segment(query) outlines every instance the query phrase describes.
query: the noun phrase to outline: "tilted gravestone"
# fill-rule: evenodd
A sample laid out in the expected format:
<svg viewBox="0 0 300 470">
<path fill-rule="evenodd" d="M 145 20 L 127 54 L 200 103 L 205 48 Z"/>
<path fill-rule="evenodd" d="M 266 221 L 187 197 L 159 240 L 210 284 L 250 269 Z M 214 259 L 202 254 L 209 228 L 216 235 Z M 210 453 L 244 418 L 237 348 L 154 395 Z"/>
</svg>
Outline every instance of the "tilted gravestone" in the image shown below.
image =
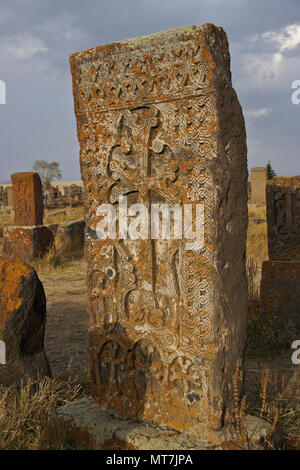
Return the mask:
<svg viewBox="0 0 300 470">
<path fill-rule="evenodd" d="M 21 260 L 29 263 L 38 258 L 44 255 L 53 243 L 54 239 L 50 229 L 42 225 L 43 221 L 43 200 L 41 179 L 38 173 L 33 172 L 14 173 L 11 176 L 13 187 L 13 194 L 15 221 L 16 226 L 5 227 L 3 234 L 3 253 L 7 256 L 20 258 Z"/>
<path fill-rule="evenodd" d="M 287 321 L 300 330 L 300 302 L 299 298 L 300 282 L 300 176 L 293 177 L 278 177 L 268 181 L 266 190 L 267 206 L 268 241 L 269 261 L 265 261 L 262 266 L 261 299 L 263 312 L 271 319 L 274 324 L 279 326 L 287 325 Z"/>
<path fill-rule="evenodd" d="M 120 417 L 142 420 L 213 439 L 217 432 L 221 433 L 225 424 L 233 421 L 233 378 L 237 363 L 242 358 L 245 341 L 247 317 L 247 284 L 245 270 L 245 255 L 247 220 L 247 168 L 245 127 L 241 108 L 231 83 L 230 62 L 227 38 L 222 28 L 206 25 L 183 27 L 140 38 L 131 39 L 73 54 L 70 58 L 86 211 L 86 249 L 88 260 L 88 277 L 90 328 L 90 357 L 92 394 L 99 406 Z M 153 203 L 178 204 L 204 205 L 204 243 L 202 247 L 187 249 L 188 239 L 128 239 L 123 232 L 114 238 L 98 239 L 96 229 L 100 219 L 97 207 L 104 203 L 118 205 L 120 196 L 127 196 L 128 207 L 136 203 L 144 204 L 149 212 Z"/>
</svg>

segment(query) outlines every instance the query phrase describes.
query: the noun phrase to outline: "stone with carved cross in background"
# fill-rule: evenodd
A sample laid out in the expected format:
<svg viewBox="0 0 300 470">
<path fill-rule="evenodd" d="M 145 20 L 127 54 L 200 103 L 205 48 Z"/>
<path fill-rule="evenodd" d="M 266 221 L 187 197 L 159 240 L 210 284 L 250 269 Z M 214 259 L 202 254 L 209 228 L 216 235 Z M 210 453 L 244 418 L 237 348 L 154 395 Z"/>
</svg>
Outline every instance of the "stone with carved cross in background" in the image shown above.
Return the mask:
<svg viewBox="0 0 300 470">
<path fill-rule="evenodd" d="M 270 259 L 263 262 L 260 294 L 263 314 L 270 320 L 273 326 L 278 328 L 289 327 L 300 331 L 300 299 L 299 295 L 300 285 L 300 176 L 292 177 L 277 177 L 268 181 L 266 189 L 267 207 L 268 249 Z"/>
<path fill-rule="evenodd" d="M 38 173 L 32 172 L 13 173 L 11 177 L 13 188 L 14 211 L 15 217 L 15 226 L 10 226 L 4 227 L 3 234 L 3 255 L 13 258 L 17 258 L 27 263 L 30 263 L 35 260 L 44 256 L 54 243 L 54 238 L 51 230 L 47 227 L 42 225 L 43 221 L 43 200 L 41 179 Z"/>
<path fill-rule="evenodd" d="M 16 173 L 11 175 L 13 190 L 15 221 L 15 225 L 26 226 L 42 225 L 43 221 L 43 204 L 42 183 L 39 174 L 34 172 L 24 172 L 22 173 Z"/>
</svg>

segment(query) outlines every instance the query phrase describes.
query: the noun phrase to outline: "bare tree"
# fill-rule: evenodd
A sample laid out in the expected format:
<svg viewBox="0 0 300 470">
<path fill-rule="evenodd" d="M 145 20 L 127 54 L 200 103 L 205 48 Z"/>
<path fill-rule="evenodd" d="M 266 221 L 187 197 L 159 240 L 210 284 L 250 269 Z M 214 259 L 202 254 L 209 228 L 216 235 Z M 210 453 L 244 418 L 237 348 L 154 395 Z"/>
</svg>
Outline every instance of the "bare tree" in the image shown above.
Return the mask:
<svg viewBox="0 0 300 470">
<path fill-rule="evenodd" d="M 50 185 L 53 180 L 60 179 L 62 175 L 60 170 L 59 168 L 59 164 L 58 162 L 54 162 L 48 163 L 47 161 L 43 160 L 36 160 L 32 166 L 32 169 L 38 173 L 39 173 L 43 185 L 43 189 L 45 190 L 49 189 Z"/>
</svg>

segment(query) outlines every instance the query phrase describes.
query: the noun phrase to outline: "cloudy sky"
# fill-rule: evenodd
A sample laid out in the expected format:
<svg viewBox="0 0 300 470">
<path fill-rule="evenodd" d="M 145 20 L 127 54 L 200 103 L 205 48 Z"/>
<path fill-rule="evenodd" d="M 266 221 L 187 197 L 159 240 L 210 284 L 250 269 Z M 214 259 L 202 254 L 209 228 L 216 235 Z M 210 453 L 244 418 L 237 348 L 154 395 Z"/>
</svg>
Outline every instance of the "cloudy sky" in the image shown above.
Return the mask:
<svg viewBox="0 0 300 470">
<path fill-rule="evenodd" d="M 6 104 L 0 104 L 0 135 L 1 149 L 0 182 L 9 182 L 10 174 L 17 171 L 30 171 L 33 162 L 38 159 L 60 162 L 64 180 L 80 180 L 79 160 L 69 64 L 69 54 L 76 51 L 136 36 L 149 34 L 174 27 L 209 22 L 223 27 L 229 38 L 233 84 L 238 94 L 246 120 L 248 144 L 248 167 L 265 166 L 269 159 L 278 175 L 300 175 L 299 155 L 300 75 L 300 0 L 84 0 L 0 0 L 0 80 L 6 83 Z M 292 87 L 292 83 L 299 80 L 299 95 Z M 299 104 L 293 104 L 291 99 L 293 91 Z"/>
</svg>

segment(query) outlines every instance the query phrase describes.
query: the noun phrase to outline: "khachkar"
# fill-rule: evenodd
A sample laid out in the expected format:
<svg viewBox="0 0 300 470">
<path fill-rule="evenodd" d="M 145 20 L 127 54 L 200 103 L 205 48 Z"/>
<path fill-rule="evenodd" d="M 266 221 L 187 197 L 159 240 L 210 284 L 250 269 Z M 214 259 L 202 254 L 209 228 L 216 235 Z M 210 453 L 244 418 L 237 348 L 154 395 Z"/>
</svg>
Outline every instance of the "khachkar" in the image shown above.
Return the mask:
<svg viewBox="0 0 300 470">
<path fill-rule="evenodd" d="M 261 300 L 263 312 L 271 319 L 274 325 L 280 326 L 290 324 L 300 330 L 300 301 L 299 297 L 300 283 L 300 176 L 293 177 L 277 177 L 267 182 L 266 192 L 267 202 L 268 248 L 270 260 L 263 263 L 262 269 L 261 292 Z"/>
<path fill-rule="evenodd" d="M 43 206 L 42 183 L 39 174 L 34 172 L 25 172 L 21 173 L 16 173 L 11 175 L 11 177 L 13 188 L 15 223 L 19 225 L 27 225 L 31 226 L 36 225 L 42 225 L 43 221 Z"/>
<path fill-rule="evenodd" d="M 88 260 L 88 278 L 90 325 L 90 355 L 92 394 L 98 405 L 120 417 L 133 418 L 211 438 L 214 430 L 221 435 L 224 423 L 233 419 L 233 378 L 237 362 L 243 357 L 247 316 L 247 285 L 245 271 L 245 253 L 247 218 L 247 176 L 245 128 L 241 108 L 231 83 L 230 59 L 226 34 L 221 28 L 208 24 L 199 26 L 183 27 L 140 38 L 131 39 L 73 54 L 70 58 L 86 210 L 86 249 Z M 120 196 L 127 196 L 127 204 L 142 203 L 149 209 L 152 203 L 204 205 L 205 242 L 201 249 L 186 249 L 187 239 L 116 239 L 98 239 L 95 231 L 100 218 L 97 214 L 98 205 L 105 203 L 118 206 Z"/>
<path fill-rule="evenodd" d="M 13 196 L 15 220 L 15 226 L 5 227 L 3 235 L 3 254 L 10 257 L 16 257 L 28 263 L 43 256 L 53 243 L 53 235 L 49 228 L 43 225 L 43 199 L 41 179 L 38 173 L 32 172 L 13 173 L 11 177 L 13 188 Z"/>
</svg>

